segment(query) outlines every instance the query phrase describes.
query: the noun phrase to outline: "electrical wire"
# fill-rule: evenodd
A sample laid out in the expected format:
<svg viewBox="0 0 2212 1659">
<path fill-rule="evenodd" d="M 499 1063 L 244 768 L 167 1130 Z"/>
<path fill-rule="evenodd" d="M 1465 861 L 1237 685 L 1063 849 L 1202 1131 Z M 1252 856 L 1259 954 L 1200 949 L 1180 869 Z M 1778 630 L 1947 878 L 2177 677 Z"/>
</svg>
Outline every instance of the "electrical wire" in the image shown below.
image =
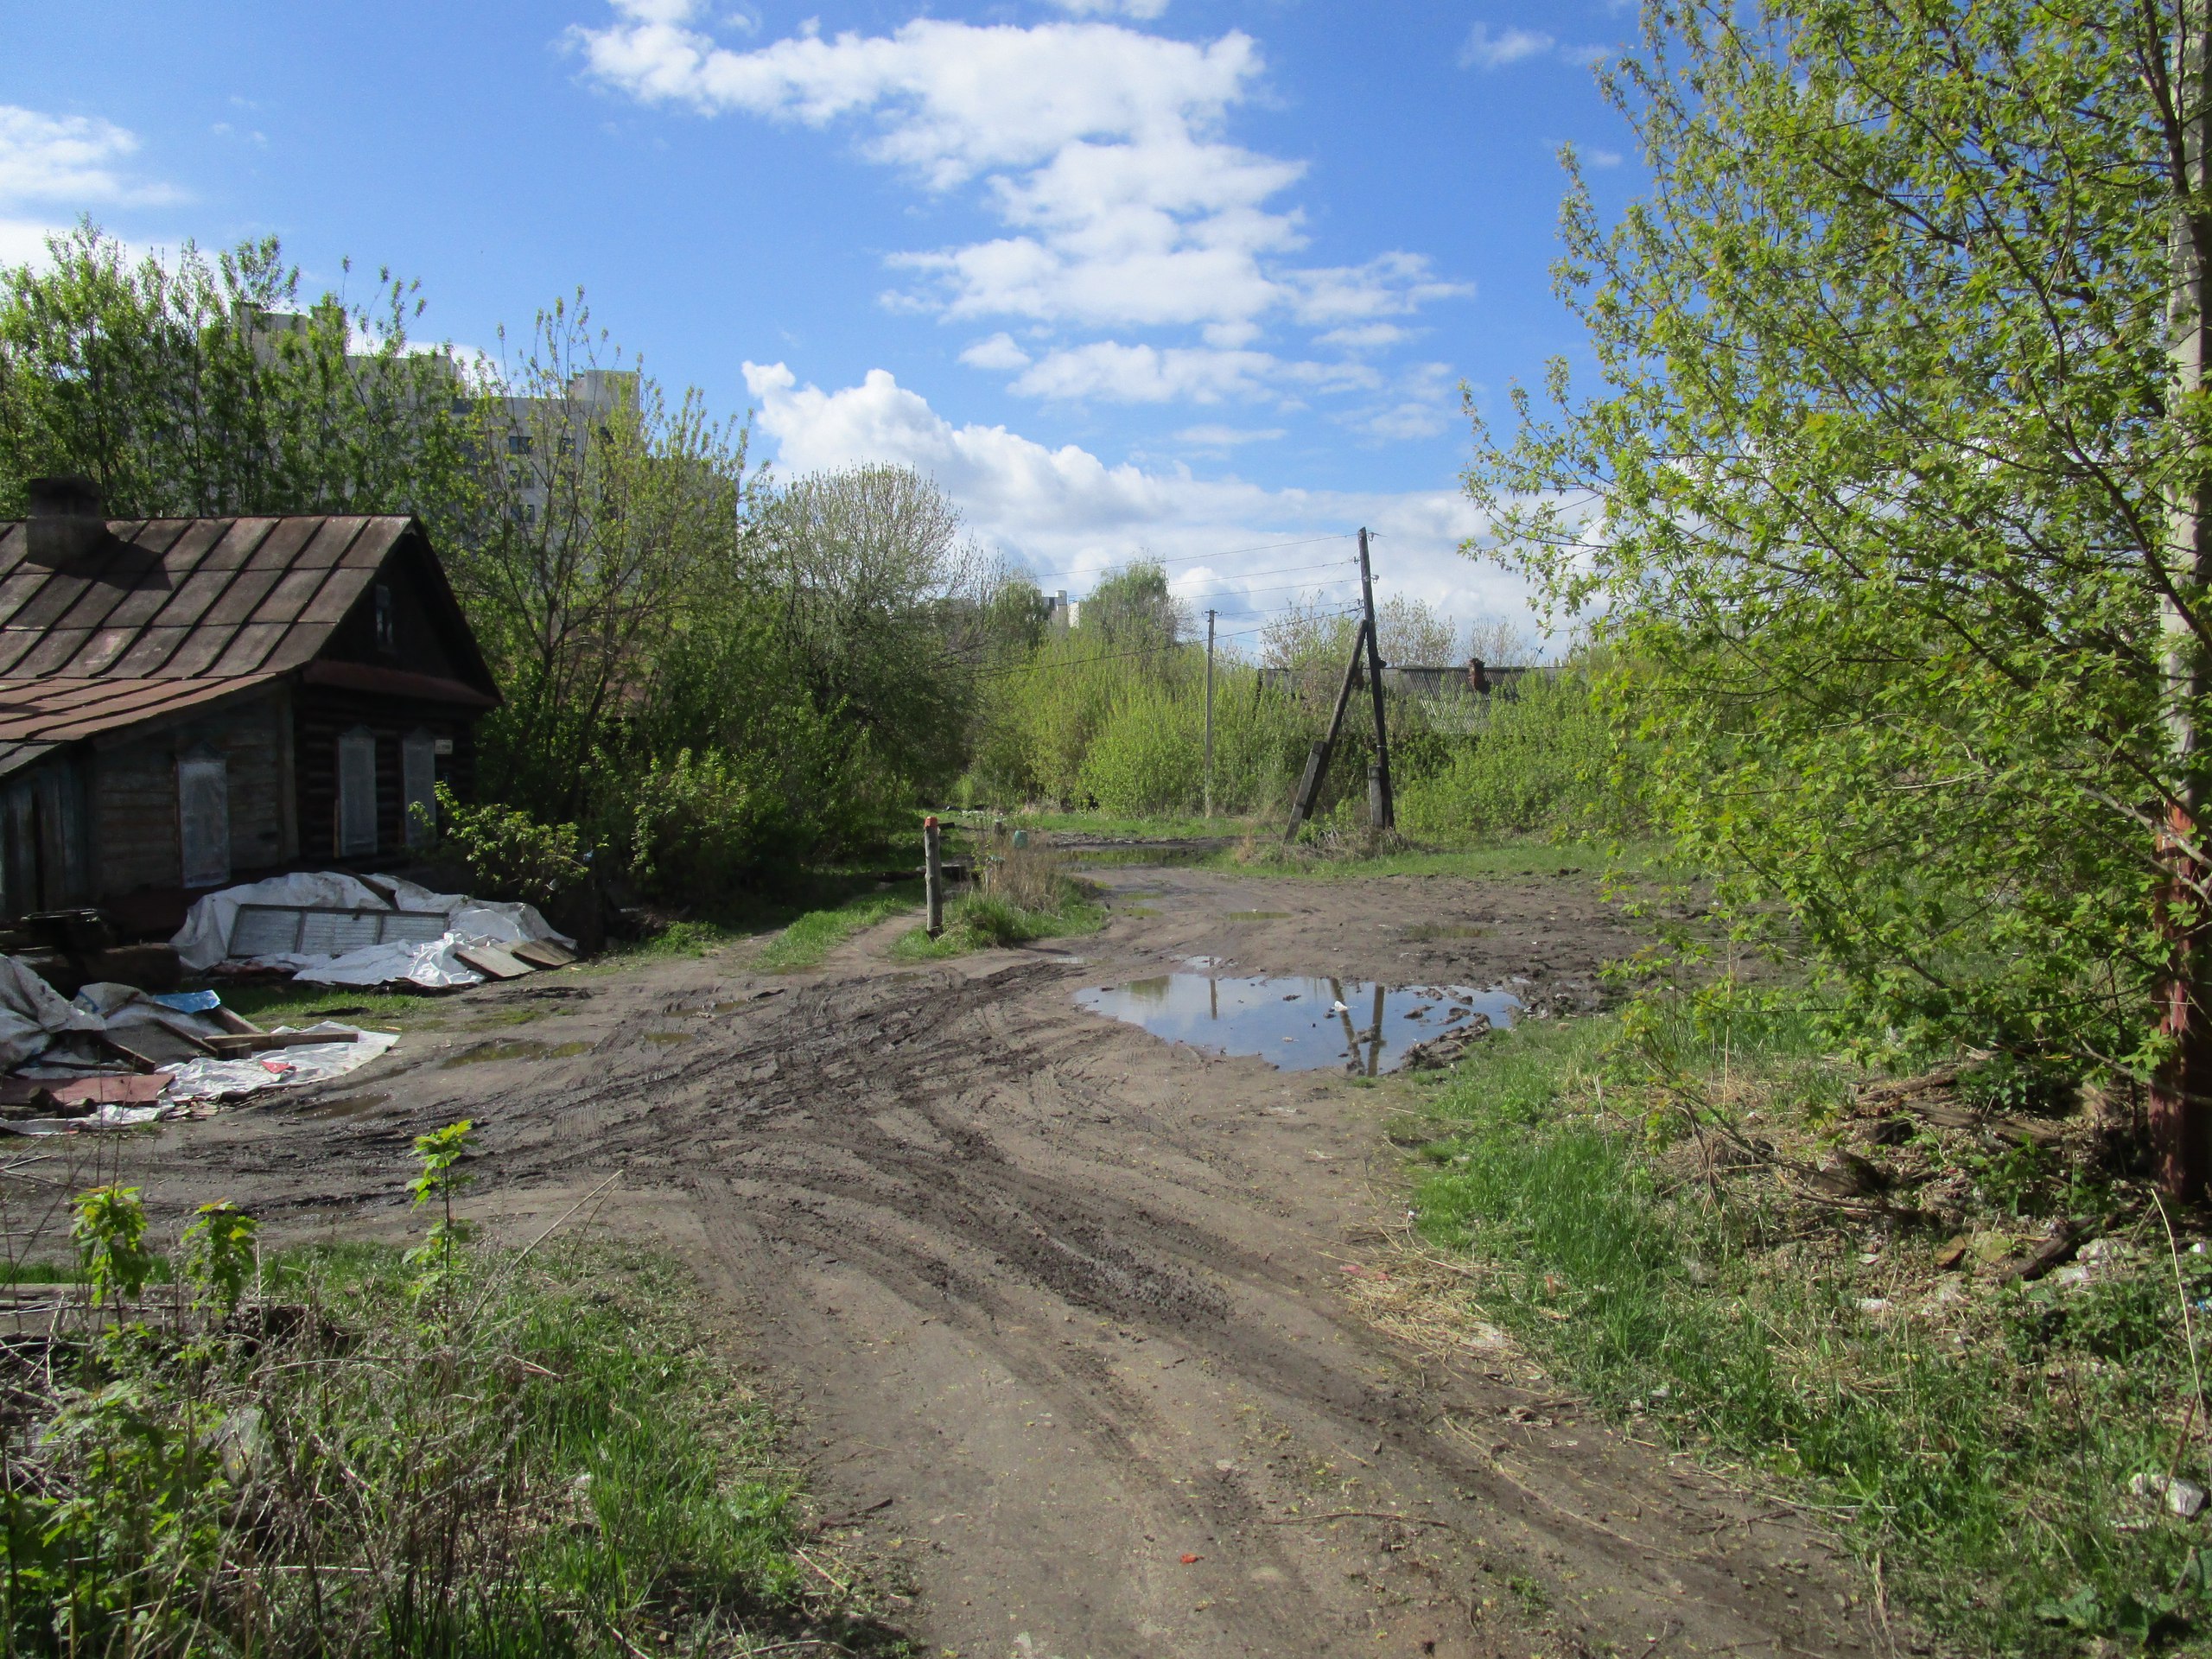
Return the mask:
<svg viewBox="0 0 2212 1659">
<path fill-rule="evenodd" d="M 1112 653 L 1059 664 L 1027 663 L 977 671 L 979 677 L 995 677 L 1020 673 L 1058 673 L 1080 671 L 1098 664 L 1157 655 L 1164 648 L 1157 647 Z M 1289 610 L 1267 613 L 1267 620 L 1251 626 L 1216 635 L 1216 645 L 1224 641 L 1264 633 L 1274 622 L 1291 615 L 1307 614 Z M 1351 611 L 1323 613 L 1326 617 L 1348 616 L 1358 613 L 1357 609 Z M 1181 642 L 1186 648 L 1196 648 L 1198 641 Z"/>
</svg>

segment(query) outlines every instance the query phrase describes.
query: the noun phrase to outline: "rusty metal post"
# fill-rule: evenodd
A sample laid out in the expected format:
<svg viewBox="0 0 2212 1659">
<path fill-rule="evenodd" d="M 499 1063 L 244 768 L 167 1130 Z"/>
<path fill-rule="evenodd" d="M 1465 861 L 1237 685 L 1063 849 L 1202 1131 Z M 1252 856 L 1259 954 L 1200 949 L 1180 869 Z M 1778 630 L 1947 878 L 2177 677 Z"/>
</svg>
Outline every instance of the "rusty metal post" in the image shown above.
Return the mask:
<svg viewBox="0 0 2212 1659">
<path fill-rule="evenodd" d="M 923 833 L 925 857 L 924 870 L 927 934 L 932 939 L 939 938 L 944 931 L 944 897 L 940 826 L 937 816 L 925 817 Z"/>
</svg>

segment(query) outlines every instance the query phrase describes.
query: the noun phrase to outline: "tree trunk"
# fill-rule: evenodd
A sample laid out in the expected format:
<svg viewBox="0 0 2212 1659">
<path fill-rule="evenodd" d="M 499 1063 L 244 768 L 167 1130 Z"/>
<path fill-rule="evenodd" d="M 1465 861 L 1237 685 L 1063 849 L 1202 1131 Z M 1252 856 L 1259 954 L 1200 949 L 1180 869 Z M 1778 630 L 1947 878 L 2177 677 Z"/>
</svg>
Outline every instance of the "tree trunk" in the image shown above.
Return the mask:
<svg viewBox="0 0 2212 1659">
<path fill-rule="evenodd" d="M 2177 1197 L 2196 1198 L 2212 1186 L 2212 998 L 2207 997 L 2208 931 L 2202 899 L 2209 872 L 2190 849 L 2198 844 L 2207 791 L 2196 716 L 2212 682 L 2188 608 L 2198 605 L 2212 580 L 2212 464 L 2195 439 L 2208 364 L 2207 272 L 2212 256 L 2212 220 L 2203 197 L 2207 116 L 2212 110 L 2205 33 L 2208 0 L 2184 0 L 2173 57 L 2174 110 L 2181 127 L 2170 309 L 2172 410 L 2182 435 L 2181 461 L 2168 493 L 2166 562 L 2180 601 L 2169 594 L 2161 602 L 2169 746 L 2175 786 L 2159 854 L 2166 873 L 2161 912 L 2171 953 L 2159 1027 L 2172 1043 L 2151 1090 L 2150 1124 L 2161 1186 Z"/>
</svg>

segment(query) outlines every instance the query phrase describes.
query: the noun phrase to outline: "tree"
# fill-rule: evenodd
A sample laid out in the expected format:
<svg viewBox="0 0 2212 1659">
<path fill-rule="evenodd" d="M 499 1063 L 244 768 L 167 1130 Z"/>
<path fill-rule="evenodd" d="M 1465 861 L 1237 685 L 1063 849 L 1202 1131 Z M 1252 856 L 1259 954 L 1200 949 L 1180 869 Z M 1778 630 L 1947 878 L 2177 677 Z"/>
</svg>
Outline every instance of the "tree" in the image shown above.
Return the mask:
<svg viewBox="0 0 2212 1659">
<path fill-rule="evenodd" d="M 1164 567 L 1157 561 L 1141 558 L 1112 569 L 1098 580 L 1079 612 L 1080 626 L 1116 652 L 1153 654 L 1168 652 L 1189 637 L 1192 629 L 1190 607 L 1170 593 Z"/>
<path fill-rule="evenodd" d="M 820 715 L 844 722 L 889 766 L 930 793 L 948 786 L 962 770 L 986 629 L 980 623 L 1000 576 L 995 566 L 962 531 L 958 511 L 936 484 L 909 467 L 874 464 L 810 475 L 791 483 L 766 507 L 747 543 L 747 575 L 775 595 L 786 671 Z"/>
<path fill-rule="evenodd" d="M 1588 614 L 1617 652 L 1608 696 L 1643 749 L 1661 819 L 1715 870 L 1738 925 L 1807 963 L 1834 995 L 1839 1021 L 1890 1047 L 1967 1037 L 2100 1062 L 2202 1097 L 2206 1082 L 2158 1018 L 2157 987 L 2179 979 L 2185 1020 L 2204 1025 L 2197 957 L 2207 889 L 2199 832 L 2211 518 L 2206 391 L 2169 353 L 2192 331 L 2212 218 L 2200 177 L 2205 99 L 2202 10 L 2044 0 L 1650 0 L 1641 53 L 1602 77 L 1639 132 L 1654 190 L 1610 225 L 1573 176 L 1558 283 L 1588 327 L 1603 385 L 1585 397 L 1554 365 L 1548 413 L 1518 392 L 1515 436 L 1479 442 L 1468 486 L 1491 514 L 1497 554 L 1531 575 L 1556 615 Z M 2169 1176 L 2192 1187 L 2210 1170 L 2201 1109 L 2165 1125 Z"/>
<path fill-rule="evenodd" d="M 273 237 L 242 244 L 209 261 L 190 243 L 169 264 L 149 256 L 131 264 L 122 245 L 87 223 L 49 240 L 48 267 L 0 268 L 0 513 L 21 512 L 29 478 L 83 473 L 99 486 L 111 514 L 127 517 L 289 512 L 390 512 L 423 509 L 443 493 L 457 456 L 446 408 L 453 370 L 448 357 L 416 349 L 406 327 L 422 308 L 416 287 L 380 270 L 371 305 L 352 305 L 329 292 L 300 310 L 300 279 Z"/>
<path fill-rule="evenodd" d="M 746 607 L 750 596 L 741 577 L 741 533 L 761 500 L 762 480 L 747 471 L 747 428 L 713 419 L 696 387 L 671 404 L 657 382 L 594 332 L 582 294 L 538 314 L 527 345 L 474 385 L 449 387 L 467 460 L 434 517 L 452 574 L 507 696 L 487 728 L 486 766 L 493 793 L 543 815 L 569 819 L 588 812 L 606 772 L 594 761 L 605 753 L 620 778 L 645 761 L 622 730 L 664 727 L 662 678 L 671 647 L 713 614 Z M 690 734 L 671 734 L 666 747 L 693 741 Z"/>
</svg>

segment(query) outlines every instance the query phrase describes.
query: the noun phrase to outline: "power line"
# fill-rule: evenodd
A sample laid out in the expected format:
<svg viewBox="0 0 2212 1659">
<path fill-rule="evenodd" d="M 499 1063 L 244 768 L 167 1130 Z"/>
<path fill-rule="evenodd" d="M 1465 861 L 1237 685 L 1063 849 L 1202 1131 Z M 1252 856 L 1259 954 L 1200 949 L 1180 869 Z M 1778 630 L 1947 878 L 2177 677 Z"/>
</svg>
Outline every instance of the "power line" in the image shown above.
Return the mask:
<svg viewBox="0 0 2212 1659">
<path fill-rule="evenodd" d="M 977 671 L 980 677 L 995 677 L 1020 673 L 1048 673 L 1077 671 L 1096 664 L 1159 655 L 1162 651 L 1184 648 L 1180 644 L 1175 646 L 1158 646 L 1091 657 L 1068 662 L 1051 664 L 1032 662 Z M 1299 613 L 1288 609 L 1266 613 L 1266 620 L 1252 626 L 1217 635 L 1217 640 L 1224 641 L 1264 633 L 1272 622 Z M 1350 610 L 1322 613 L 1328 617 L 1350 616 L 1357 612 Z"/>
</svg>

